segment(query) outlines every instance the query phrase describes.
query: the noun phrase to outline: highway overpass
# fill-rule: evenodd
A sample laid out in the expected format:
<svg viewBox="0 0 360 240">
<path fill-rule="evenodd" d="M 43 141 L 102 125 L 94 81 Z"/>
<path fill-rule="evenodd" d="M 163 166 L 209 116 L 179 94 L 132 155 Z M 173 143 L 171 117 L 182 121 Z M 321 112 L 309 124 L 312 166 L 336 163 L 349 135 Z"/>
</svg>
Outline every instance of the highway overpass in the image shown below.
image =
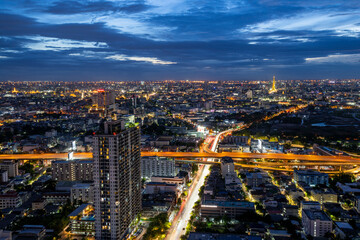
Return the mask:
<svg viewBox="0 0 360 240">
<path fill-rule="evenodd" d="M 278 153 L 243 153 L 225 152 L 221 153 L 211 152 L 206 153 L 206 152 L 201 153 L 197 152 L 141 152 L 141 156 L 154 156 L 174 158 L 185 158 L 189 159 L 198 158 L 221 158 L 226 156 L 231 157 L 235 159 L 264 159 L 285 160 L 312 161 L 319 162 L 323 161 L 328 162 L 348 163 L 355 164 L 360 164 L 360 158 L 348 156 L 331 156 L 309 155 L 284 154 Z M 39 154 L 0 154 L 0 160 L 52 160 L 56 159 L 59 160 L 68 158 L 68 153 L 41 153 Z M 84 152 L 82 153 L 74 153 L 74 159 L 92 159 L 92 152 Z"/>
</svg>

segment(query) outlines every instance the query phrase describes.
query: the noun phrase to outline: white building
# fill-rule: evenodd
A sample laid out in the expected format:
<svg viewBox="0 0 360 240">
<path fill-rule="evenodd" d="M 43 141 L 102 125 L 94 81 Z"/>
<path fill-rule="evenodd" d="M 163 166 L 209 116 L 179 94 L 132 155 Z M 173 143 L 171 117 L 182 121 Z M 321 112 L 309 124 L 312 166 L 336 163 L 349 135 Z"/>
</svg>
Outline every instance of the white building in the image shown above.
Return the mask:
<svg viewBox="0 0 360 240">
<path fill-rule="evenodd" d="M 235 169 L 233 159 L 229 157 L 223 157 L 221 160 L 221 170 L 222 176 L 224 179 L 227 174 L 232 175 L 235 173 Z"/>
<path fill-rule="evenodd" d="M 146 188 L 144 192 L 146 194 L 154 194 L 163 193 L 167 193 L 171 192 L 177 194 L 178 190 L 177 191 L 177 186 L 178 185 L 174 184 L 159 182 L 149 182 L 146 186 Z"/>
<path fill-rule="evenodd" d="M 93 203 L 93 199 L 94 195 L 93 188 L 92 184 L 88 183 L 77 183 L 79 184 L 75 184 L 71 189 L 71 202 L 73 203 L 77 201 L 80 201 L 88 203 Z"/>
<path fill-rule="evenodd" d="M 0 209 L 11 208 L 15 208 L 21 205 L 22 203 L 22 201 L 20 195 L 15 191 L 8 191 L 8 192 L 1 194 L 0 195 Z"/>
<path fill-rule="evenodd" d="M 145 178 L 150 178 L 153 176 L 160 176 L 173 177 L 175 174 L 175 163 L 174 159 L 170 159 L 165 157 L 142 157 L 141 162 L 141 167 L 142 177 Z"/>
<path fill-rule="evenodd" d="M 9 181 L 8 176 L 8 171 L 3 169 L 0 169 L 0 182 L 3 183 L 7 182 Z"/>
<path fill-rule="evenodd" d="M 251 90 L 249 90 L 245 93 L 247 98 L 252 99 L 253 97 L 253 91 Z"/>
<path fill-rule="evenodd" d="M 8 172 L 8 176 L 10 177 L 14 177 L 18 175 L 19 175 L 18 168 L 18 163 L 14 161 L 10 160 L 6 160 L 0 163 L 0 169 L 2 170 L 6 170 Z"/>
<path fill-rule="evenodd" d="M 317 210 L 321 210 L 321 204 L 319 202 L 315 201 L 302 201 L 301 204 L 301 210 L 310 210 L 308 209 Z"/>
<path fill-rule="evenodd" d="M 320 210 L 307 209 L 302 211 L 302 222 L 304 229 L 304 231 L 306 235 L 310 235 L 313 237 L 324 237 L 326 233 L 328 233 L 332 231 L 332 221 L 326 214 L 326 213 L 321 210 Z"/>
<path fill-rule="evenodd" d="M 186 184 L 185 183 L 185 178 L 177 177 L 166 177 L 158 176 L 154 176 L 152 177 L 151 178 L 151 182 L 167 183 L 170 184 L 177 184 L 178 186 Z"/>
</svg>

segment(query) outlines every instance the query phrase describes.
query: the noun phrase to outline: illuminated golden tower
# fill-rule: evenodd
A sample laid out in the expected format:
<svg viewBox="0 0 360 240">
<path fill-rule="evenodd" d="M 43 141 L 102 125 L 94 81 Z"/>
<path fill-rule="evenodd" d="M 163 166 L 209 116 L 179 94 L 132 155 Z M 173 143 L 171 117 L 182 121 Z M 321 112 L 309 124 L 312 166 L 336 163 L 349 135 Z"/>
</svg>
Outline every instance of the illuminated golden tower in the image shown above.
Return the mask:
<svg viewBox="0 0 360 240">
<path fill-rule="evenodd" d="M 14 88 L 12 92 L 13 93 L 18 93 L 18 92 L 14 86 Z"/>
<path fill-rule="evenodd" d="M 269 92 L 269 93 L 273 93 L 276 92 L 276 83 L 275 76 L 273 76 L 272 88 L 271 89 Z"/>
</svg>

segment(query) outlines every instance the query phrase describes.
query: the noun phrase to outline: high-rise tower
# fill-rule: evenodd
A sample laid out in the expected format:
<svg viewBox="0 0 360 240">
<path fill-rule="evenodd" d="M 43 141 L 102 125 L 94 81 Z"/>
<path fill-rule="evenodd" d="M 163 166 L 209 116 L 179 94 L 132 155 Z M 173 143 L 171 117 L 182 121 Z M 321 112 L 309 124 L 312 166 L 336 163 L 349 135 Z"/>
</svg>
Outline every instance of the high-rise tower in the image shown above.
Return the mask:
<svg viewBox="0 0 360 240">
<path fill-rule="evenodd" d="M 106 109 L 115 103 L 115 95 L 114 91 L 106 91 L 103 89 L 99 89 L 93 94 L 92 98 L 93 104 L 97 109 Z"/>
<path fill-rule="evenodd" d="M 129 226 L 141 210 L 141 179 L 140 156 L 140 130 L 138 126 L 126 127 L 124 121 L 114 121 L 110 122 L 105 122 L 103 129 L 94 135 L 93 146 L 94 170 L 94 190 L 95 220 L 96 239 L 101 239 L 116 240 L 126 238 Z"/>
<path fill-rule="evenodd" d="M 269 92 L 269 93 L 273 93 L 276 92 L 276 83 L 275 76 L 273 76 L 272 87 L 270 91 Z"/>
</svg>

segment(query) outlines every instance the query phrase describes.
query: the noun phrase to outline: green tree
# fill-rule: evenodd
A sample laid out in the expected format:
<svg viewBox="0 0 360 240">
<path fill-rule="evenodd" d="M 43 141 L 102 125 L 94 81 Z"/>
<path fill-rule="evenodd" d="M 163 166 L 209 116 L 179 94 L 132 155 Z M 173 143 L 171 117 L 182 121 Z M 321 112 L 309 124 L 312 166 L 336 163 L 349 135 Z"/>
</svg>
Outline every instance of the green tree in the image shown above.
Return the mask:
<svg viewBox="0 0 360 240">
<path fill-rule="evenodd" d="M 192 174 L 195 174 L 198 170 L 198 165 L 194 163 L 193 165 L 192 163 Z"/>
<path fill-rule="evenodd" d="M 29 163 L 25 163 L 25 164 L 19 167 L 19 169 L 25 171 L 26 173 L 30 173 L 32 175 L 36 174 L 35 173 L 33 164 Z"/>
<path fill-rule="evenodd" d="M 148 228 L 143 238 L 145 240 L 155 239 L 160 238 L 164 235 L 169 228 L 170 227 L 170 223 L 168 222 L 168 218 L 166 213 L 162 213 L 156 216 L 157 217 L 152 218 Z"/>
</svg>

